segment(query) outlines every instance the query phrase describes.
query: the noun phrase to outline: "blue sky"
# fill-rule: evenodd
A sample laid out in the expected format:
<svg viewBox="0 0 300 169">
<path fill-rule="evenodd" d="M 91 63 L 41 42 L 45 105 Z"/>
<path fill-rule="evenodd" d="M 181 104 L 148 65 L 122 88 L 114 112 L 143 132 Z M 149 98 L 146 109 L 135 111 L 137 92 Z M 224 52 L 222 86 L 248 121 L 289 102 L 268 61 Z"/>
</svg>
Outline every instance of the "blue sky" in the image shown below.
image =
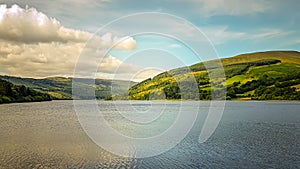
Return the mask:
<svg viewBox="0 0 300 169">
<path fill-rule="evenodd" d="M 21 8 L 32 7 L 49 17 L 54 18 L 60 22 L 64 27 L 91 33 L 95 33 L 98 29 L 112 21 L 124 16 L 142 12 L 158 12 L 167 13 L 184 19 L 198 28 L 212 45 L 219 57 L 228 57 L 251 52 L 271 50 L 295 50 L 300 51 L 300 34 L 299 30 L 300 24 L 300 3 L 296 0 L 288 0 L 284 1 L 280 0 L 154 0 L 150 1 L 132 0 L 88 0 L 84 1 L 78 0 L 55 0 L 46 2 L 38 0 L 23 0 L 17 1 L 5 0 L 1 2 L 9 7 L 14 4 L 18 4 Z M 186 48 L 182 43 L 171 38 L 150 36 L 132 36 L 136 42 L 136 48 L 133 50 L 113 50 L 109 54 L 123 61 L 127 59 L 128 63 L 140 66 L 147 66 L 146 63 L 156 66 L 155 58 L 149 49 L 153 49 L 158 58 L 166 57 L 167 59 L 169 54 L 177 55 L 182 65 L 195 63 L 199 61 L 213 59 L 208 56 L 204 58 L 196 58 L 194 53 Z M 136 23 L 143 22 L 143 19 L 138 19 L 133 22 L 121 22 L 116 30 L 106 30 L 121 37 L 128 36 L 128 30 L 133 29 Z M 164 32 L 166 28 L 170 30 L 170 34 L 178 28 L 175 22 L 170 22 L 166 19 L 157 18 L 157 22 L 165 22 L 166 27 L 160 29 Z M 174 61 L 160 67 L 164 69 L 180 66 L 179 62 Z M 189 27 L 180 29 L 182 36 L 188 35 Z M 140 61 L 127 58 L 138 54 L 140 51 Z M 145 28 L 140 28 L 140 30 L 146 29 L 152 25 L 155 27 L 157 23 L 155 22 L 145 24 Z M 196 35 L 195 39 L 191 38 L 189 43 L 197 44 Z"/>
<path fill-rule="evenodd" d="M 113 55 L 113 56 L 117 56 L 123 60 L 129 59 L 136 64 L 140 65 L 144 67 L 148 66 L 153 67 L 160 67 L 164 69 L 168 69 L 170 67 L 179 67 L 193 63 L 197 59 L 196 55 L 193 51 L 188 48 L 186 48 L 184 44 L 179 41 L 165 37 L 161 36 L 149 35 L 142 35 L 140 36 L 134 36 L 134 39 L 138 42 L 135 50 L 131 51 L 125 50 L 113 50 L 109 53 Z M 163 61 L 168 61 L 168 64 L 159 61 L 163 55 L 164 58 Z M 151 62 L 156 59 L 159 62 Z M 180 56 L 190 56 L 184 58 Z"/>
<path fill-rule="evenodd" d="M 298 0 L 226 0 L 154 0 L 150 1 L 132 0 L 89 0 L 85 1 L 77 0 L 70 1 L 66 0 L 61 1 L 57 0 L 44 2 L 38 0 L 6 1 L 2 1 L 7 4 L 18 4 L 22 6 L 28 5 L 34 7 L 48 15 L 57 19 L 65 26 L 71 28 L 89 31 L 92 33 L 105 24 L 120 17 L 134 13 L 141 12 L 160 12 L 169 13 L 184 18 L 203 29 L 204 34 L 207 30 L 207 36 L 213 41 L 219 42 L 215 46 L 220 57 L 226 57 L 247 52 L 269 50 L 299 50 L 300 42 L 300 35 L 299 31 L 300 23 L 300 4 Z M 224 29 L 224 37 L 214 37 L 210 31 L 214 31 Z M 239 33 L 244 33 L 246 36 L 238 36 Z"/>
</svg>

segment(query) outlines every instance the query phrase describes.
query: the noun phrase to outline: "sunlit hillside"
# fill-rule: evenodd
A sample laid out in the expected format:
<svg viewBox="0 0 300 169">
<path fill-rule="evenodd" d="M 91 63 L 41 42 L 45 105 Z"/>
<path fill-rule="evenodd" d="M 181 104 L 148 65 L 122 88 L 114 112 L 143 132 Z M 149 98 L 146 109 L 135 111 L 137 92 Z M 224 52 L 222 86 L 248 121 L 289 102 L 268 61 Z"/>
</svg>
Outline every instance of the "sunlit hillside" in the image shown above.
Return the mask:
<svg viewBox="0 0 300 169">
<path fill-rule="evenodd" d="M 221 68 L 217 66 L 213 68 L 214 63 L 219 63 L 216 61 L 209 61 L 205 63 L 199 63 L 186 68 L 179 68 L 168 71 L 158 75 L 152 79 L 148 79 L 132 87 L 129 92 L 130 96 L 130 99 L 160 99 L 164 98 L 169 99 L 182 99 L 180 90 L 185 91 L 189 91 L 183 88 L 191 88 L 191 79 L 195 79 L 196 82 L 199 89 L 199 97 L 193 93 L 190 93 L 189 99 L 211 99 L 211 91 L 226 90 L 228 94 L 225 96 L 221 95 L 216 97 L 222 98 L 233 99 L 283 100 L 300 100 L 300 53 L 296 51 L 269 51 L 267 52 L 263 52 L 244 54 L 229 58 L 221 59 L 222 64 Z M 185 83 L 181 89 L 178 85 L 178 83 Z M 225 74 L 226 80 L 222 76 L 223 70 Z M 209 64 L 209 73 L 206 68 Z M 212 78 L 209 78 L 209 74 Z"/>
</svg>

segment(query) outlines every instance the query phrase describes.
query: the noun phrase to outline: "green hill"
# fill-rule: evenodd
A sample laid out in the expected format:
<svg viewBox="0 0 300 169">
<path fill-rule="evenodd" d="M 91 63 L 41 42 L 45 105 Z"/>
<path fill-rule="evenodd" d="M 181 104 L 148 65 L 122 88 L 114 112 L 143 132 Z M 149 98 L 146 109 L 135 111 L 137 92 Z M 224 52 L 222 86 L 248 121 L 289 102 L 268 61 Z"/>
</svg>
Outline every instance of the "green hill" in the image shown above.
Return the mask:
<svg viewBox="0 0 300 169">
<path fill-rule="evenodd" d="M 3 103 L 22 102 L 44 101 L 50 101 L 51 99 L 51 97 L 47 94 L 36 91 L 23 85 L 15 85 L 9 82 L 0 79 L 0 104 Z"/>
<path fill-rule="evenodd" d="M 212 66 L 217 62 L 213 60 L 203 63 L 199 63 L 186 67 L 174 69 L 160 74 L 151 79 L 148 79 L 131 87 L 129 91 L 129 98 L 137 100 L 152 99 L 160 99 L 164 98 L 169 99 L 182 99 L 182 94 L 186 94 L 184 98 L 208 100 L 211 99 L 211 94 L 212 90 L 216 93 L 226 89 L 228 95 L 224 96 L 220 94 L 217 98 L 238 99 L 274 100 L 300 100 L 300 53 L 296 51 L 269 51 L 267 52 L 261 52 L 239 55 L 234 57 L 221 59 L 223 66 L 226 79 L 219 78 L 222 72 L 222 69 Z M 199 95 L 195 95 L 190 89 L 192 88 L 192 79 L 195 79 L 197 86 L 193 88 L 199 87 Z M 210 67 L 210 73 L 207 72 L 205 65 Z M 209 74 L 213 78 L 209 79 Z M 194 98 L 199 96 L 201 98 Z M 180 84 L 181 88 L 177 85 Z"/>
<path fill-rule="evenodd" d="M 56 77 L 51 77 L 42 79 L 26 78 L 17 77 L 9 76 L 0 76 L 0 79 L 2 79 L 17 85 L 23 85 L 33 89 L 40 92 L 49 94 L 53 99 L 72 99 L 72 78 Z M 84 82 L 90 79 L 80 79 L 75 81 L 81 81 L 75 85 L 83 89 L 91 87 L 95 89 L 95 95 L 97 99 L 103 99 L 110 98 L 112 94 L 111 90 L 113 87 L 114 94 L 119 94 L 126 93 L 128 89 L 128 84 L 132 85 L 137 83 L 128 81 L 118 80 L 113 80 L 95 79 L 95 85 L 91 85 Z M 90 99 L 88 98 L 82 98 L 82 96 L 74 96 L 74 99 Z"/>
</svg>

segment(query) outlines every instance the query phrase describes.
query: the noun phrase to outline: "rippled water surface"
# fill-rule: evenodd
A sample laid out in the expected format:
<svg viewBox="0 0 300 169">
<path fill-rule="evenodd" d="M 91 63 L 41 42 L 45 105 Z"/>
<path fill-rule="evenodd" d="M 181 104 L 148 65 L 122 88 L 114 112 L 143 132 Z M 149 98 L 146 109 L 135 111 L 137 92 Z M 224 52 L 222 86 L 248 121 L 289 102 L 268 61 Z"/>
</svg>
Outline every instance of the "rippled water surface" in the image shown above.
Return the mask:
<svg viewBox="0 0 300 169">
<path fill-rule="evenodd" d="M 198 144 L 198 138 L 209 107 L 211 102 L 201 102 L 198 117 L 194 126 L 187 136 L 176 146 L 170 150 L 154 157 L 140 159 L 120 157 L 106 151 L 95 144 L 84 132 L 78 120 L 71 101 L 54 101 L 50 102 L 6 104 L 0 106 L 0 168 L 300 168 L 300 102 L 227 102 L 221 122 L 212 137 L 203 144 Z M 181 106 L 180 102 L 143 102 L 137 101 L 131 102 L 123 101 L 109 102 L 99 101 L 99 109 L 109 124 L 116 130 L 125 135 L 133 137 L 150 137 L 161 133 L 170 127 L 176 118 Z M 135 114 L 139 119 L 161 111 L 160 117 L 150 122 L 147 128 L 142 124 L 134 125 L 118 112 L 132 113 L 134 109 L 145 114 Z M 188 113 L 198 109 L 196 102 L 186 102 L 183 113 Z M 117 143 L 111 140 L 112 146 Z M 95 111 L 95 116 L 101 115 Z"/>
</svg>

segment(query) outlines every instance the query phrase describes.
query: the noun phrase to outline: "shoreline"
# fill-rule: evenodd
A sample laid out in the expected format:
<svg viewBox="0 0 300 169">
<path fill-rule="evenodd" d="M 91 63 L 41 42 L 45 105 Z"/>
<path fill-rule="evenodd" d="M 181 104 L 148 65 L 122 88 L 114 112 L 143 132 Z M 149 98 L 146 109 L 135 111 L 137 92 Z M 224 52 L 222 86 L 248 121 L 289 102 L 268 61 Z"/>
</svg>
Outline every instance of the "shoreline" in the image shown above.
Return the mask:
<svg viewBox="0 0 300 169">
<path fill-rule="evenodd" d="M 50 102 L 54 100 L 45 100 L 43 101 L 20 101 L 12 102 L 4 103 L 0 103 L 0 105 L 6 104 L 10 104 L 21 103 L 30 103 L 43 102 Z"/>
<path fill-rule="evenodd" d="M 223 101 L 228 102 L 300 102 L 300 100 L 242 100 L 238 99 L 226 100 L 178 100 L 180 99 L 176 100 L 104 100 L 100 99 L 96 101 L 100 101 L 106 102 L 117 101 L 132 101 L 136 102 L 143 101 L 160 102 L 178 102 L 182 101 L 187 102 L 197 102 L 195 101 L 204 102 L 211 102 L 209 101 L 219 102 Z M 60 100 L 56 100 L 42 101 L 22 102 L 16 102 L 4 103 L 0 103 L 0 105 L 14 104 L 18 104 L 37 103 L 48 102 L 65 101 L 73 101 L 75 100 L 74 99 L 64 99 Z M 80 100 L 79 99 L 75 99 L 76 100 Z M 82 101 L 86 101 L 88 100 L 84 100 Z"/>
</svg>

